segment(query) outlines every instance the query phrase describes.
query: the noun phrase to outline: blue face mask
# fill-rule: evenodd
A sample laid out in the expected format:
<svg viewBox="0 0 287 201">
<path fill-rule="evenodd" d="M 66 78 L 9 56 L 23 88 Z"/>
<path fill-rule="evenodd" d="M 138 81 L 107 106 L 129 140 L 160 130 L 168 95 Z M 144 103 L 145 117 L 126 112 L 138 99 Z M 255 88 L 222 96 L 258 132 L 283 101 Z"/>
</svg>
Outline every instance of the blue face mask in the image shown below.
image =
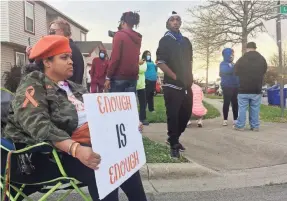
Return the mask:
<svg viewBox="0 0 287 201">
<path fill-rule="evenodd" d="M 149 55 L 148 54 L 146 58 L 148 62 L 149 61 L 151 60 L 151 56 Z"/>
<path fill-rule="evenodd" d="M 104 58 L 105 56 L 105 54 L 104 53 L 100 53 L 100 58 Z"/>
</svg>

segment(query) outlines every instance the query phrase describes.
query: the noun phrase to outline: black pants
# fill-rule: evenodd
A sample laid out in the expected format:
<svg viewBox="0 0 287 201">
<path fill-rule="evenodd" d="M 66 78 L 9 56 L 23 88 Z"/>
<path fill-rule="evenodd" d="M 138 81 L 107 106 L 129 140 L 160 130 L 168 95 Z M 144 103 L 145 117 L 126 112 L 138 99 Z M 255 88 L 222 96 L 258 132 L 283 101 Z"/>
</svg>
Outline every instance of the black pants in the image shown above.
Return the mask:
<svg viewBox="0 0 287 201">
<path fill-rule="evenodd" d="M 150 112 L 154 111 L 154 94 L 156 86 L 156 81 L 154 81 L 146 80 L 146 97 L 148 108 Z"/>
<path fill-rule="evenodd" d="M 193 97 L 191 89 L 187 90 L 179 90 L 168 87 L 164 87 L 163 91 L 164 93 L 164 97 L 166 109 L 167 118 L 168 134 L 171 147 L 172 146 L 178 143 L 179 143 L 179 138 L 181 135 L 185 130 L 187 124 L 191 116 L 192 111 Z"/>
<path fill-rule="evenodd" d="M 89 93 L 91 90 L 90 91 L 91 83 L 87 83 L 87 89 Z"/>
<path fill-rule="evenodd" d="M 11 181 L 22 183 L 27 183 L 25 184 L 47 181 L 54 179 L 61 176 L 56 165 L 51 159 L 51 155 L 47 154 L 35 153 L 32 156 L 32 162 L 36 170 L 30 175 L 21 175 L 17 169 L 17 162 L 16 158 L 12 158 L 11 163 Z M 84 184 L 88 186 L 88 189 L 93 201 L 98 201 L 98 192 L 95 177 L 94 170 L 91 169 L 82 164 L 79 160 L 67 154 L 63 153 L 61 159 L 62 164 L 64 169 L 69 177 L 72 177 L 78 180 Z M 30 195 L 40 190 L 43 186 L 26 186 L 23 192 L 27 195 Z M 105 198 L 102 200 L 107 201 L 118 201 L 118 189 L 116 189 Z M 4 168 L 6 163 L 7 152 L 1 150 L 1 168 Z M 11 191 L 12 195 L 16 195 L 16 192 Z M 136 201 L 136 199 L 132 200 Z"/>
<path fill-rule="evenodd" d="M 224 120 L 226 120 L 228 119 L 228 115 L 230 104 L 231 103 L 233 114 L 234 121 L 235 120 L 237 120 L 238 116 L 238 102 L 237 98 L 238 94 L 238 89 L 236 88 L 229 88 L 225 87 L 224 89 L 223 87 L 223 96 L 224 100 L 223 107 L 223 112 Z"/>
<path fill-rule="evenodd" d="M 139 103 L 139 115 L 140 121 L 142 121 L 146 120 L 146 93 L 145 89 L 139 89 L 141 90 L 137 90 L 137 94 Z"/>
</svg>

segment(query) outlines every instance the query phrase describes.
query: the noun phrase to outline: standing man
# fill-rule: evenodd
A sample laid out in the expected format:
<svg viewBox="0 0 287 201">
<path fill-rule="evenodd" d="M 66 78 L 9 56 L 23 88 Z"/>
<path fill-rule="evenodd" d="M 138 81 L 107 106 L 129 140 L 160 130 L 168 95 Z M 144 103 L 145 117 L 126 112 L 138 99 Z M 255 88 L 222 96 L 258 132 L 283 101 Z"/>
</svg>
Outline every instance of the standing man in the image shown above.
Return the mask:
<svg viewBox="0 0 287 201">
<path fill-rule="evenodd" d="M 133 28 L 138 26 L 140 21 L 140 17 L 138 13 L 130 12 L 126 12 L 122 14 L 122 15 L 118 29 L 113 38 L 113 43 L 111 57 L 108 68 L 107 73 L 105 84 L 105 90 L 110 89 L 110 92 L 136 92 L 136 88 L 138 76 L 139 68 L 139 58 L 142 38 L 141 34 L 133 30 Z"/>
<path fill-rule="evenodd" d="M 142 37 L 139 33 L 133 30 L 133 28 L 138 26 L 140 22 L 140 16 L 138 13 L 129 11 L 122 14 L 118 28 L 119 31 L 115 33 L 113 40 L 113 44 L 112 49 L 111 58 L 109 62 L 105 84 L 105 90 L 110 90 L 110 92 L 132 92 L 136 93 L 136 89 L 138 77 L 139 69 L 139 59 Z M 139 171 L 138 171 L 122 184 L 121 187 L 124 192 L 127 196 L 129 201 L 147 201 L 141 178 Z"/>
<path fill-rule="evenodd" d="M 69 39 L 70 48 L 72 49 L 73 72 L 73 75 L 69 80 L 82 85 L 83 81 L 84 67 L 84 62 L 83 57 L 79 49 L 76 45 L 71 38 L 72 33 L 71 32 L 71 28 L 68 22 L 67 22 L 63 20 L 56 20 L 52 22 L 51 21 L 49 31 L 49 35 L 58 35 L 63 36 Z M 26 47 L 26 52 L 29 58 L 31 47 Z M 29 60 L 31 63 L 35 61 L 33 60 Z"/>
<path fill-rule="evenodd" d="M 193 81 L 192 69 L 193 53 L 192 46 L 188 38 L 182 36 L 180 29 L 182 23 L 180 15 L 173 11 L 168 17 L 166 24 L 168 30 L 159 42 L 159 46 L 157 50 L 157 59 L 159 68 L 164 72 L 164 80 L 163 89 L 167 116 L 168 136 L 167 143 L 170 144 L 171 156 L 179 159 L 180 155 L 179 151 L 184 151 L 185 149 L 179 141 L 180 136 L 185 130 L 187 124 L 191 116 L 192 108 L 192 103 L 193 101 L 191 88 Z"/>
<path fill-rule="evenodd" d="M 92 62 L 92 67 L 90 72 L 91 80 L 91 93 L 102 93 L 104 90 L 104 85 L 107 72 L 108 63 L 106 51 L 104 50 L 100 50 L 99 55 L 99 57 L 94 58 Z"/>
<path fill-rule="evenodd" d="M 83 57 L 79 49 L 76 45 L 71 38 L 72 32 L 71 34 L 71 29 L 69 23 L 63 20 L 54 20 L 50 25 L 49 35 L 59 35 L 67 37 L 69 40 L 70 47 L 72 50 L 73 71 L 73 75 L 69 80 L 74 82 L 78 84 L 82 84 L 83 80 L 84 68 L 84 62 Z"/>
<path fill-rule="evenodd" d="M 246 112 L 249 106 L 249 121 L 251 128 L 251 130 L 255 131 L 259 131 L 259 115 L 262 95 L 261 95 L 263 80 L 265 74 L 267 70 L 267 63 L 265 59 L 261 54 L 256 51 L 256 44 L 253 42 L 249 42 L 247 45 L 247 52 L 236 62 L 235 67 L 235 73 L 239 78 L 240 84 L 238 97 L 238 101 L 239 109 L 237 122 L 234 127 L 235 130 L 244 130 L 246 121 Z"/>
</svg>

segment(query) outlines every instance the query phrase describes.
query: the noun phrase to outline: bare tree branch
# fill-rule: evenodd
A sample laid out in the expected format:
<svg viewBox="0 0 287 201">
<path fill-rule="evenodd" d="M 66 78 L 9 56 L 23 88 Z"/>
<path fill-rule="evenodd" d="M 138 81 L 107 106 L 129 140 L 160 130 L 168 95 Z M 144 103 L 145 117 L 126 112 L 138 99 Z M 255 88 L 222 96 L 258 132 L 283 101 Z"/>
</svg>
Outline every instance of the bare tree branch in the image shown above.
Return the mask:
<svg viewBox="0 0 287 201">
<path fill-rule="evenodd" d="M 244 53 L 247 41 L 250 36 L 255 36 L 256 33 L 264 31 L 262 28 L 263 26 L 261 19 L 269 20 L 275 17 L 274 6 L 276 6 L 275 0 L 267 1 L 256 0 L 224 1 L 209 0 L 203 4 L 195 9 L 196 11 L 200 10 L 200 12 L 191 12 L 192 8 L 187 11 L 192 14 L 193 17 L 200 19 L 202 28 L 197 28 L 203 31 L 208 24 L 212 24 L 213 27 L 212 32 L 217 34 L 217 38 L 225 41 L 225 43 L 233 43 L 231 44 L 242 43 L 242 53 Z"/>
</svg>

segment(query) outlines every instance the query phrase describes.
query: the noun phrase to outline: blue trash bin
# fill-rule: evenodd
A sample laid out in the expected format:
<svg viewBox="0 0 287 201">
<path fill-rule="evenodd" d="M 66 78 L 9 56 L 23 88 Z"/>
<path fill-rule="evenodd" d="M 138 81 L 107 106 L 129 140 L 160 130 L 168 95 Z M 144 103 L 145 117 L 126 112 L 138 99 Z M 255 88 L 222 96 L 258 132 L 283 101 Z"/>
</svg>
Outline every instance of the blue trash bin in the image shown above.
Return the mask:
<svg viewBox="0 0 287 201">
<path fill-rule="evenodd" d="M 275 102 L 276 90 L 280 89 L 279 86 L 280 85 L 273 85 L 273 86 L 267 89 L 268 104 L 271 105 L 275 105 Z"/>
<path fill-rule="evenodd" d="M 268 100 L 268 104 L 271 105 L 275 105 L 280 106 L 280 85 L 275 85 L 271 87 L 267 90 Z M 287 90 L 287 88 L 284 88 L 284 106 L 286 106 Z"/>
</svg>

